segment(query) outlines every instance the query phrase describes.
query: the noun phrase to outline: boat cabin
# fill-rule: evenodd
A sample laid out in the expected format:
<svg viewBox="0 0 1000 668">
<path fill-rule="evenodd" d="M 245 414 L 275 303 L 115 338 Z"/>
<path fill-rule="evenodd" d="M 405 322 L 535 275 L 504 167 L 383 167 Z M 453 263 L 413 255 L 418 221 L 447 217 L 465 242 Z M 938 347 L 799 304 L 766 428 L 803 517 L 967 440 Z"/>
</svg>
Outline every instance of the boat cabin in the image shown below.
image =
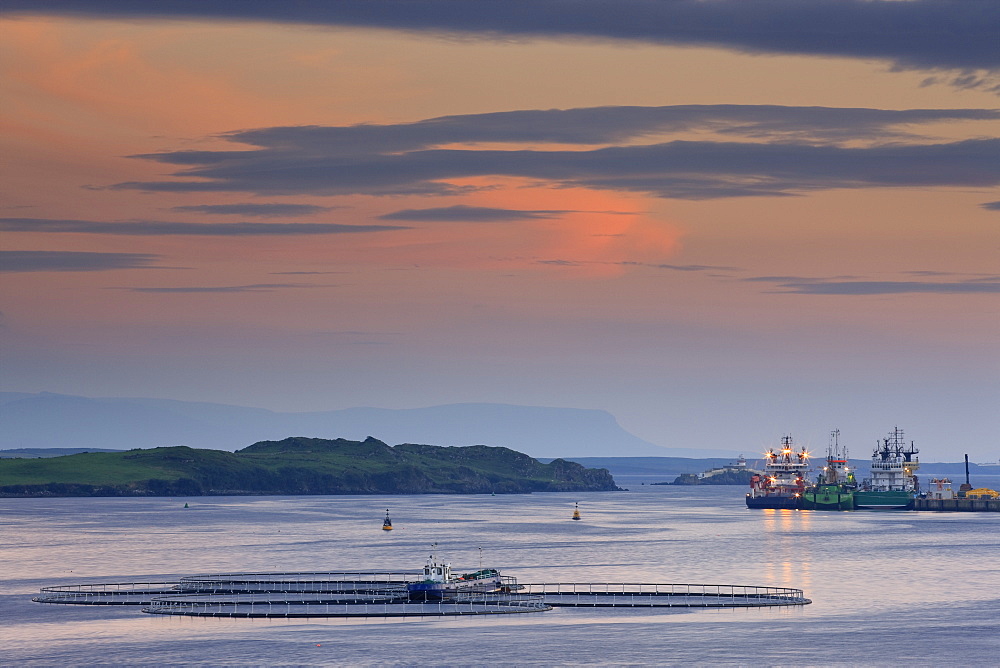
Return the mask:
<svg viewBox="0 0 1000 668">
<path fill-rule="evenodd" d="M 423 581 L 428 582 L 447 582 L 452 580 L 451 563 L 438 562 L 433 554 L 428 560 L 423 569 Z"/>
<path fill-rule="evenodd" d="M 955 493 L 952 488 L 952 481 L 947 478 L 931 478 L 929 488 L 926 494 L 926 498 L 938 500 L 948 500 L 956 498 Z"/>
</svg>

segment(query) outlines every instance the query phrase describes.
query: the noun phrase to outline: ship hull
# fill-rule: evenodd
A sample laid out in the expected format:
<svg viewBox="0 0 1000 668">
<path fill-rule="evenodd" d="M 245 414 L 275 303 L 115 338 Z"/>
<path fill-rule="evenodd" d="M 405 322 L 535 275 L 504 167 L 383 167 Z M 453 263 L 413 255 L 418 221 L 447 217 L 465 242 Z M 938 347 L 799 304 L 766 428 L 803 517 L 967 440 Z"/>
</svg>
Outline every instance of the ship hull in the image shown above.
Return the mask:
<svg viewBox="0 0 1000 668">
<path fill-rule="evenodd" d="M 746 498 L 746 504 L 748 508 L 755 509 L 790 509 L 792 510 L 801 508 L 801 497 L 791 496 L 770 495 L 762 496 L 752 496 L 748 495 Z"/>
<path fill-rule="evenodd" d="M 501 586 L 500 578 L 485 578 L 473 581 L 452 581 L 445 583 L 430 583 L 426 582 L 410 583 L 407 586 L 408 599 L 413 600 L 440 600 L 454 597 L 459 594 L 484 593 L 495 591 Z"/>
<path fill-rule="evenodd" d="M 849 489 L 843 489 L 836 485 L 821 485 L 812 490 L 808 490 L 804 493 L 802 507 L 809 510 L 828 510 L 832 511 L 847 510 L 853 510 L 855 506 L 854 499 L 854 491 Z"/>
<path fill-rule="evenodd" d="M 862 509 L 884 510 L 907 509 L 912 508 L 915 495 L 913 493 L 904 491 L 857 491 L 854 495 L 855 508 Z"/>
</svg>

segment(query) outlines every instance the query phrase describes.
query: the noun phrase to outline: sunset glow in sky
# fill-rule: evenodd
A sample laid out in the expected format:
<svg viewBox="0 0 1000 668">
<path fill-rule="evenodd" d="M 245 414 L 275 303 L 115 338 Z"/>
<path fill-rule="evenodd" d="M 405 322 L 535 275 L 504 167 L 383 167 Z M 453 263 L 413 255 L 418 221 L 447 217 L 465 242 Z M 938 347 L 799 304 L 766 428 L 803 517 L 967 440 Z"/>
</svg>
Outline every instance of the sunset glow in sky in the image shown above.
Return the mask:
<svg viewBox="0 0 1000 668">
<path fill-rule="evenodd" d="M 398 408 L 477 402 L 607 409 L 633 434 L 662 446 L 757 451 L 789 433 L 820 451 L 835 427 L 855 458 L 899 424 L 927 461 L 1000 459 L 1000 4 L 992 0 L 652 0 L 301 2 L 4 1 L 0 18 L 0 161 L 2 390 L 182 399 L 300 411 L 368 406 Z"/>
</svg>

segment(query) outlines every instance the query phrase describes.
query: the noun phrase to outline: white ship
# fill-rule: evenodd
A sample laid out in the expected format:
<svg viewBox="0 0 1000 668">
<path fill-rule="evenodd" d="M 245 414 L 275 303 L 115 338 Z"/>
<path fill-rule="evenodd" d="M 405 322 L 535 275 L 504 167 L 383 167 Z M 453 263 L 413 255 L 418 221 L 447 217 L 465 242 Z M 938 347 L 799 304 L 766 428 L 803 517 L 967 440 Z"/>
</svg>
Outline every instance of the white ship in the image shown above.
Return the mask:
<svg viewBox="0 0 1000 668">
<path fill-rule="evenodd" d="M 477 571 L 460 575 L 454 575 L 450 563 L 439 561 L 435 554 L 436 544 L 423 569 L 422 580 L 406 584 L 410 600 L 439 600 L 465 593 L 483 593 L 499 591 L 510 591 L 518 587 L 514 578 L 501 576 L 498 570 L 490 568 L 481 568 Z"/>
<path fill-rule="evenodd" d="M 763 475 L 754 475 L 751 479 L 751 491 L 746 497 L 747 508 L 778 509 L 798 509 L 802 507 L 802 499 L 805 488 L 805 476 L 809 467 L 808 459 L 809 455 L 804 446 L 797 453 L 794 449 L 791 436 L 786 436 L 781 439 L 782 446 L 777 453 L 770 447 L 765 454 L 765 466 Z"/>
<path fill-rule="evenodd" d="M 918 451 L 912 444 L 906 445 L 902 429 L 897 427 L 874 450 L 872 458 L 870 478 L 865 480 L 854 496 L 856 508 L 873 509 L 904 509 L 912 507 L 914 499 L 918 492 L 918 482 L 914 472 L 919 468 Z"/>
</svg>

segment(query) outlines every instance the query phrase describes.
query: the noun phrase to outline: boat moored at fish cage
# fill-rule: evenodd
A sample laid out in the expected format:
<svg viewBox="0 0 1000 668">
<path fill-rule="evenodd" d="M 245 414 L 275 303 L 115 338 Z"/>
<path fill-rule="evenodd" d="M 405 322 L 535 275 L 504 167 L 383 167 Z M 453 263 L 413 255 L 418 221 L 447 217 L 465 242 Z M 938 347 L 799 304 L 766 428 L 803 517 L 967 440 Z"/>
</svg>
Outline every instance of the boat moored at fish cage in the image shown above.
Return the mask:
<svg viewBox="0 0 1000 668">
<path fill-rule="evenodd" d="M 437 559 L 436 544 L 424 567 L 421 579 L 407 584 L 408 597 L 412 600 L 436 600 L 449 598 L 460 594 L 511 591 L 517 588 L 516 580 L 511 577 L 501 576 L 497 569 L 480 567 L 478 571 L 457 575 L 452 572 L 451 564 Z"/>
</svg>

